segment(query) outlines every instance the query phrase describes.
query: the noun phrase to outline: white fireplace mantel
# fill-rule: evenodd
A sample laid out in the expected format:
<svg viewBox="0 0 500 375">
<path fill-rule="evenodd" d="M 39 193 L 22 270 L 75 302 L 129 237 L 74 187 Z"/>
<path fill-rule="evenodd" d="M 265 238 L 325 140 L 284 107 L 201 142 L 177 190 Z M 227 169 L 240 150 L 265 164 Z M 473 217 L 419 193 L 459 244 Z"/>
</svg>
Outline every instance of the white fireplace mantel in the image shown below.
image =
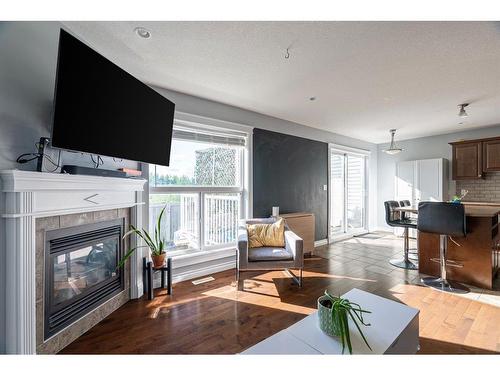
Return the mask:
<svg viewBox="0 0 500 375">
<path fill-rule="evenodd" d="M 70 175 L 13 170 L 0 171 L 1 186 L 0 215 L 5 239 L 0 239 L 0 250 L 4 252 L 5 292 L 5 312 L 1 316 L 4 320 L 5 328 L 4 347 L 7 354 L 35 354 L 36 332 L 35 321 L 35 298 L 35 218 L 121 208 L 131 208 L 131 223 L 138 227 L 142 227 L 142 194 L 146 180 L 92 176 Z M 142 265 L 141 254 L 137 252 L 131 259 L 131 298 L 139 298 L 142 294 Z"/>
</svg>

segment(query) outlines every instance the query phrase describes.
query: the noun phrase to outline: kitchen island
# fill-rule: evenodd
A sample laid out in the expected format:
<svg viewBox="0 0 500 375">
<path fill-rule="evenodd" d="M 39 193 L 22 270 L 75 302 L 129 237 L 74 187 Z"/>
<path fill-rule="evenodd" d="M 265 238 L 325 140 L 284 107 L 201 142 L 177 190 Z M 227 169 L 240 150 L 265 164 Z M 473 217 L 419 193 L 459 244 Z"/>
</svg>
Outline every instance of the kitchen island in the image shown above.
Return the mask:
<svg viewBox="0 0 500 375">
<path fill-rule="evenodd" d="M 465 204 L 467 236 L 463 238 L 448 238 L 448 246 L 447 259 L 456 261 L 464 267 L 447 266 L 447 275 L 448 279 L 469 284 L 483 288 L 492 289 L 493 279 L 499 267 L 500 255 L 500 240 L 498 224 L 499 206 Z M 418 237 L 419 261 L 419 272 L 433 276 L 439 276 L 439 263 L 430 259 L 439 259 L 439 235 L 419 232 Z"/>
</svg>

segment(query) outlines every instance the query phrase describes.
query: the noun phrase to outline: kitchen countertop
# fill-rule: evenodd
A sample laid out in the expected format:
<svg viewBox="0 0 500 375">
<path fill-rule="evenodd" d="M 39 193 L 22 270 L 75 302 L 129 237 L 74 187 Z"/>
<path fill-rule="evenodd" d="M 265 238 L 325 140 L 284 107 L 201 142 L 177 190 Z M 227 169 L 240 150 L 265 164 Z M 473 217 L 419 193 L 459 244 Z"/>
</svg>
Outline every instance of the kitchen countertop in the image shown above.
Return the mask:
<svg viewBox="0 0 500 375">
<path fill-rule="evenodd" d="M 464 204 L 465 206 L 465 212 L 466 216 L 475 217 L 492 217 L 497 216 L 500 212 L 500 206 L 473 205 L 468 204 Z M 394 209 L 397 211 L 406 212 L 418 214 L 418 209 L 414 207 L 399 207 Z"/>
<path fill-rule="evenodd" d="M 500 207 L 481 205 L 469 205 L 465 204 L 465 210 L 466 216 L 479 217 L 492 217 L 497 216 L 500 212 Z"/>
<path fill-rule="evenodd" d="M 467 201 L 463 201 L 462 204 L 467 205 L 485 206 L 496 206 L 500 207 L 500 202 L 479 202 Z"/>
</svg>

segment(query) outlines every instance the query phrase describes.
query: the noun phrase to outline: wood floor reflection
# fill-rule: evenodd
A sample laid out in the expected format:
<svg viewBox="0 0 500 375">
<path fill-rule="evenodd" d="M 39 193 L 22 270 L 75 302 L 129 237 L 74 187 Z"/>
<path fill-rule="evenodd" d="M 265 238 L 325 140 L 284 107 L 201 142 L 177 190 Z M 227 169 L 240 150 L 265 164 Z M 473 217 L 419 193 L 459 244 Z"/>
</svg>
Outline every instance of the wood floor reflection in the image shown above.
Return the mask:
<svg viewBox="0 0 500 375">
<path fill-rule="evenodd" d="M 474 289 L 467 295 L 454 295 L 433 290 L 420 285 L 418 271 L 408 271 L 395 268 L 388 263 L 389 259 L 401 255 L 402 240 L 386 233 L 376 233 L 317 248 L 313 256 L 306 259 L 304 286 L 299 289 L 282 271 L 248 273 L 244 292 L 238 292 L 234 286 L 234 270 L 221 272 L 213 275 L 215 281 L 195 286 L 190 281 L 174 284 L 174 297 L 166 295 L 164 291 L 158 289 L 153 302 L 146 299 L 130 301 L 64 349 L 61 353 L 87 353 L 91 354 L 112 353 L 202 354 L 227 354 L 238 353 L 303 318 L 315 310 L 317 297 L 326 289 L 336 294 L 342 294 L 353 288 L 358 288 L 420 309 L 420 353 L 500 353 L 500 292 Z"/>
</svg>

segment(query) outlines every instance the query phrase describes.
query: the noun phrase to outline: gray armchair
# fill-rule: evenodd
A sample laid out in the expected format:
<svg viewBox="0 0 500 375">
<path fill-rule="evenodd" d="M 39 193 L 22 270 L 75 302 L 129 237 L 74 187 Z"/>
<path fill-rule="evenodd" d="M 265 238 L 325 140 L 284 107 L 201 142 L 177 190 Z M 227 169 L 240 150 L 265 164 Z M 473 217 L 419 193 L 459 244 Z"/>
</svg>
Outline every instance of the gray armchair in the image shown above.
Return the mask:
<svg viewBox="0 0 500 375">
<path fill-rule="evenodd" d="M 285 225 L 285 247 L 270 247 L 248 248 L 248 234 L 246 224 L 270 224 L 274 222 L 275 218 L 268 218 L 266 219 L 256 219 L 240 220 L 238 231 L 238 244 L 236 262 L 236 273 L 238 290 L 243 290 L 244 279 L 241 278 L 241 273 L 245 271 L 274 270 L 285 270 L 300 287 L 302 286 L 302 274 L 304 262 L 303 251 L 303 240 L 293 232 Z M 299 270 L 299 277 L 293 274 L 290 269 L 295 269 Z"/>
</svg>

